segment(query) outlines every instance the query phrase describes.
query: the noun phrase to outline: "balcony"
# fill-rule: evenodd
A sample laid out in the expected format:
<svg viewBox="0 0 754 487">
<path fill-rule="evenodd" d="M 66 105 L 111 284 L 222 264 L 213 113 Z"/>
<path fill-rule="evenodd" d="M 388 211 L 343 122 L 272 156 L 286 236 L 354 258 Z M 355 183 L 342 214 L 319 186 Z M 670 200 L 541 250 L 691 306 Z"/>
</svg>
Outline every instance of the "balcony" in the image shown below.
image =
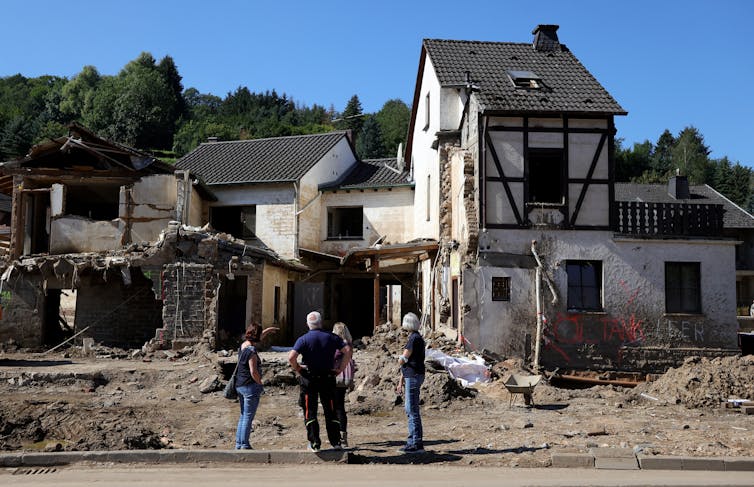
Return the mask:
<svg viewBox="0 0 754 487">
<path fill-rule="evenodd" d="M 718 238 L 723 235 L 723 220 L 724 208 L 721 204 L 658 203 L 628 201 L 616 201 L 615 231 L 620 234 L 650 238 L 701 237 L 713 237 Z"/>
</svg>

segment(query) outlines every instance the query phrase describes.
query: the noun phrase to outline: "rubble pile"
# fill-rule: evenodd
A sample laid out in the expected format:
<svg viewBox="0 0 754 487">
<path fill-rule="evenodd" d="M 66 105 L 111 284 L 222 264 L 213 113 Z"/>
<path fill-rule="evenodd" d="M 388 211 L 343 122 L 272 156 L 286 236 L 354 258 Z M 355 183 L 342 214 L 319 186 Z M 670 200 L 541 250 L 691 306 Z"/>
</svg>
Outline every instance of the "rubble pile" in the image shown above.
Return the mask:
<svg viewBox="0 0 754 487">
<path fill-rule="evenodd" d="M 754 355 L 723 357 L 711 359 L 696 357 L 688 357 L 680 367 L 670 369 L 657 380 L 640 385 L 633 390 L 631 396 L 638 400 L 642 393 L 664 402 L 684 405 L 688 408 L 707 408 L 718 407 L 729 399 L 741 399 L 754 400 Z"/>
</svg>

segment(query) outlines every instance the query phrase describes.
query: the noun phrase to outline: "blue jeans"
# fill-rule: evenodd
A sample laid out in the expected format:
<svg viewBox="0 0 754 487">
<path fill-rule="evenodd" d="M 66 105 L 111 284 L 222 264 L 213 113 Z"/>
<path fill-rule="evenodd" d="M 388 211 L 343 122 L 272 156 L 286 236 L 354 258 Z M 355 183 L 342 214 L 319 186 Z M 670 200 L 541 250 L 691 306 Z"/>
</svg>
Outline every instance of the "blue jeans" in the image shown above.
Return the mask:
<svg viewBox="0 0 754 487">
<path fill-rule="evenodd" d="M 263 393 L 263 385 L 254 383 L 242 386 L 237 386 L 237 390 L 240 407 L 240 414 L 237 427 L 235 443 L 235 449 L 252 449 L 249 440 L 250 434 L 253 429 L 252 423 L 259 404 L 261 394 Z"/>
<path fill-rule="evenodd" d="M 406 446 L 413 447 L 423 447 L 423 434 L 422 423 L 420 413 L 420 388 L 424 381 L 424 375 L 416 375 L 413 377 L 404 377 L 405 397 L 405 409 L 408 419 L 408 437 Z"/>
</svg>

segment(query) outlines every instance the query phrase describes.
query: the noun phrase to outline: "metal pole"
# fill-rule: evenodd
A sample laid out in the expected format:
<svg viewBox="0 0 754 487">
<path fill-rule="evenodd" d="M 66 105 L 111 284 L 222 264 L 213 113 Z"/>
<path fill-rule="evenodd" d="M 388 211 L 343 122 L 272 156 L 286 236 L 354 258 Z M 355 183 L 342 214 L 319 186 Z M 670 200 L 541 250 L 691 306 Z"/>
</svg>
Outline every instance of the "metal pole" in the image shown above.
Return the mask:
<svg viewBox="0 0 754 487">
<path fill-rule="evenodd" d="M 540 347 L 543 324 L 542 318 L 541 289 L 541 269 L 539 266 L 536 268 L 535 279 L 536 309 L 536 335 L 534 355 L 534 365 L 533 367 L 535 372 L 539 370 L 540 352 Z"/>
</svg>

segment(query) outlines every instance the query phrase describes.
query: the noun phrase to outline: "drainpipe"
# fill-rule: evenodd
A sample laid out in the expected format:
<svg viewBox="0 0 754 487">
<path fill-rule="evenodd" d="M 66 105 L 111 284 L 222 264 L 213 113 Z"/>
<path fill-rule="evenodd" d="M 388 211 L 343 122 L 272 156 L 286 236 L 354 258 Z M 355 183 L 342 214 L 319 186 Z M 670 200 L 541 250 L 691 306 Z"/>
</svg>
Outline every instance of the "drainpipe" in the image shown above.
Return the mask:
<svg viewBox="0 0 754 487">
<path fill-rule="evenodd" d="M 299 203 L 299 187 L 297 181 L 293 181 L 294 191 L 294 212 L 295 216 L 294 221 L 294 258 L 299 259 L 299 218 L 300 212 L 298 211 Z"/>
</svg>

